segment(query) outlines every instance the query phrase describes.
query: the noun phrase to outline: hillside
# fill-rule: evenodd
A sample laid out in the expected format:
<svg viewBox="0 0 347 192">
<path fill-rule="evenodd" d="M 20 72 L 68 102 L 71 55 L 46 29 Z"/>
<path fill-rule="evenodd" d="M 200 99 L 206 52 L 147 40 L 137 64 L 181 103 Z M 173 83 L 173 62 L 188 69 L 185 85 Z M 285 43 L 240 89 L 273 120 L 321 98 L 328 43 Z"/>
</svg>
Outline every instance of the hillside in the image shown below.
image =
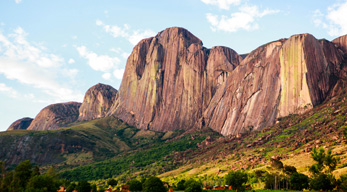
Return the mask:
<svg viewBox="0 0 347 192">
<path fill-rule="evenodd" d="M 8 168 L 13 166 L 24 160 L 29 160 L 33 163 L 45 167 L 54 165 L 58 171 L 64 171 L 74 169 L 63 174 L 74 180 L 105 178 L 116 176 L 133 164 L 135 173 L 138 169 L 154 163 L 162 159 L 173 152 L 178 152 L 196 148 L 198 142 L 200 142 L 208 136 L 213 136 L 218 134 L 210 130 L 187 133 L 180 131 L 163 133 L 154 131 L 137 129 L 112 116 L 77 124 L 70 127 L 46 131 L 15 130 L 0 133 L 0 161 L 4 161 Z M 99 168 L 94 175 L 86 175 L 94 165 Z M 178 164 L 172 163 L 169 168 L 165 168 L 166 171 L 177 167 Z M 86 167 L 82 167 L 75 170 L 74 168 L 82 165 L 87 165 Z M 79 172 L 80 169 L 83 173 L 75 175 L 74 171 Z M 145 161 L 141 158 L 148 156 Z M 92 164 L 100 161 L 101 163 Z"/>
<path fill-rule="evenodd" d="M 333 153 L 341 159 L 337 170 L 333 173 L 338 176 L 347 172 L 347 149 L 343 132 L 347 127 L 347 91 L 343 90 L 337 96 L 330 98 L 330 100 L 316 107 L 301 115 L 290 115 L 279 120 L 276 124 L 261 131 L 251 132 L 225 137 L 214 134 L 207 129 L 195 132 L 194 135 L 201 135 L 192 137 L 191 133 L 181 139 L 174 139 L 170 142 L 165 142 L 164 146 L 158 146 L 154 144 L 148 149 L 144 151 L 132 151 L 108 160 L 76 168 L 62 173 L 63 177 L 78 179 L 101 180 L 100 182 L 106 182 L 101 178 L 114 177 L 124 182 L 132 178 L 141 178 L 150 175 L 159 175 L 166 181 L 170 183 L 175 183 L 182 179 L 186 179 L 192 177 L 199 177 L 203 181 L 213 183 L 218 183 L 227 172 L 231 170 L 237 170 L 242 168 L 250 172 L 258 169 L 269 170 L 270 159 L 275 158 L 280 160 L 286 165 L 295 166 L 299 171 L 308 174 L 307 167 L 313 163 L 310 153 L 313 148 L 323 147 L 326 149 L 332 149 Z M 190 143 L 180 150 L 172 150 L 172 147 L 178 145 L 178 143 L 185 144 Z M 157 151 L 166 151 L 161 155 L 157 156 Z M 146 158 L 140 158 L 144 156 L 145 154 Z M 208 135 L 212 137 L 205 137 Z"/>
</svg>

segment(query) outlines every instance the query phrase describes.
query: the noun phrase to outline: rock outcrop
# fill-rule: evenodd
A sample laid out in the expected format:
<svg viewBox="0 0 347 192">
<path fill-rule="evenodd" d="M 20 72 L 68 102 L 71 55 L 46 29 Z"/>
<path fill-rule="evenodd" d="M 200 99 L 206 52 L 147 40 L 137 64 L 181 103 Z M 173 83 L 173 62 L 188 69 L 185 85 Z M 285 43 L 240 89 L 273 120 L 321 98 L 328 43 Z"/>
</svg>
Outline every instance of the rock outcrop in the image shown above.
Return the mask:
<svg viewBox="0 0 347 192">
<path fill-rule="evenodd" d="M 224 135 L 235 134 L 242 132 L 253 130 L 259 130 L 265 127 L 273 125 L 277 118 L 293 114 L 301 113 L 323 102 L 328 95 L 329 91 L 335 86 L 336 80 L 334 72 L 336 67 L 343 61 L 341 55 L 330 42 L 322 42 L 322 43 L 309 34 L 293 35 L 288 40 L 284 39 L 262 46 L 249 54 L 231 74 L 214 96 L 204 114 L 204 120 L 208 126 L 220 132 Z"/>
<path fill-rule="evenodd" d="M 98 83 L 100 84 L 95 85 L 89 89 L 88 90 L 85 95 L 84 100 L 80 108 L 79 109 L 79 115 L 78 120 L 81 121 L 86 121 L 95 119 L 105 117 L 107 113 L 110 109 L 114 102 L 118 91 L 111 86 L 102 84 Z"/>
<path fill-rule="evenodd" d="M 81 103 L 73 102 L 66 102 L 68 103 L 63 103 L 53 104 L 46 107 L 39 112 L 39 113 L 31 123 L 27 130 L 51 130 L 66 126 L 68 124 L 73 122 L 77 120 L 79 115 L 79 109 L 81 105 Z"/>
<path fill-rule="evenodd" d="M 7 130 L 7 131 L 21 129 L 27 129 L 30 125 L 33 120 L 32 118 L 27 117 L 17 120 L 11 124 Z"/>
<path fill-rule="evenodd" d="M 173 27 L 165 30 L 159 33 L 154 37 L 142 40 L 134 48 L 132 53 L 128 58 L 126 67 L 116 101 L 109 114 L 114 114 L 121 119 L 139 128 L 163 131 L 191 128 L 201 116 L 217 89 L 226 79 L 234 68 L 239 65 L 241 58 L 236 52 L 229 48 L 223 47 L 215 47 L 210 50 L 203 47 L 201 40 L 196 37 L 186 30 L 182 28 Z"/>
<path fill-rule="evenodd" d="M 332 41 L 338 48 L 342 50 L 344 54 L 347 54 L 347 35 L 343 35 L 345 36 L 341 36 L 337 38 Z"/>
</svg>

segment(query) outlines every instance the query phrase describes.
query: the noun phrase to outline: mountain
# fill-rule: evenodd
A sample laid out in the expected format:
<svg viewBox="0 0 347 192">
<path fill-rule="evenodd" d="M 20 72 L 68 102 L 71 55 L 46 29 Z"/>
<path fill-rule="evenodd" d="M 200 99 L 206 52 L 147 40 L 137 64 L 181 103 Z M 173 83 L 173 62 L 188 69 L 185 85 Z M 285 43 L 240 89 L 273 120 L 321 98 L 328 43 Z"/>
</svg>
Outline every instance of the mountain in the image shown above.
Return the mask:
<svg viewBox="0 0 347 192">
<path fill-rule="evenodd" d="M 41 110 L 31 123 L 27 130 L 50 130 L 57 129 L 61 127 L 63 127 L 77 120 L 79 113 L 79 108 L 81 105 L 81 103 L 73 102 L 66 102 L 68 103 L 63 103 L 53 104 L 48 106 Z"/>
<path fill-rule="evenodd" d="M 173 27 L 165 30 L 159 33 L 154 37 L 142 40 L 135 46 L 127 61 L 126 67 L 116 101 L 109 114 L 113 114 L 128 123 L 139 128 L 160 131 L 166 131 L 182 129 L 187 130 L 191 128 L 202 115 L 219 86 L 224 82 L 227 77 L 234 68 L 239 65 L 241 58 L 234 50 L 224 47 L 216 47 L 209 49 L 203 47 L 201 40 L 183 28 Z"/>
<path fill-rule="evenodd" d="M 7 131 L 21 129 L 27 129 L 30 125 L 33 120 L 32 118 L 27 117 L 17 120 L 11 124 L 7 130 Z"/>
<path fill-rule="evenodd" d="M 260 130 L 272 125 L 279 119 L 290 114 L 300 114 L 320 104 L 331 94 L 338 92 L 344 85 L 347 76 L 345 72 L 343 48 L 346 44 L 344 37 L 334 40 L 337 44 L 324 40 L 318 40 L 310 34 L 304 34 L 294 35 L 288 39 L 281 39 L 261 46 L 247 55 L 243 60 L 234 50 L 224 47 L 204 48 L 201 41 L 185 29 L 175 27 L 166 29 L 154 37 L 143 40 L 136 45 L 128 60 L 117 99 L 109 114 L 113 114 L 128 123 L 139 128 L 161 131 L 165 131 L 181 129 L 185 130 L 207 126 L 224 135 L 234 135 L 251 130 Z"/>
<path fill-rule="evenodd" d="M 347 48 L 346 36 L 342 36 L 332 41 L 320 40 L 309 34 L 302 34 L 294 35 L 287 39 L 281 39 L 261 46 L 250 53 L 241 56 L 230 48 L 218 46 L 210 49 L 203 47 L 202 41 L 185 29 L 177 27 L 172 27 L 159 32 L 156 36 L 142 40 L 134 48 L 128 59 L 122 81 L 118 92 L 110 86 L 101 84 L 95 85 L 87 91 L 81 107 L 57 104 L 44 108 L 30 125 L 28 130 L 46 130 L 59 128 L 78 121 L 87 121 L 108 116 L 114 116 L 137 128 L 164 132 L 176 130 L 194 130 L 207 126 L 224 135 L 233 135 L 254 130 L 261 130 L 272 125 L 279 119 L 291 114 L 300 114 L 320 104 L 330 97 L 335 95 L 347 85 Z M 56 109 L 50 110 L 54 105 Z"/>
<path fill-rule="evenodd" d="M 89 89 L 87 91 L 85 95 L 84 100 L 82 104 L 79 109 L 79 114 L 78 121 L 87 121 L 92 120 L 98 118 L 105 117 L 107 113 L 112 105 L 115 99 L 118 91 L 111 86 L 99 83 L 93 86 Z"/>
</svg>

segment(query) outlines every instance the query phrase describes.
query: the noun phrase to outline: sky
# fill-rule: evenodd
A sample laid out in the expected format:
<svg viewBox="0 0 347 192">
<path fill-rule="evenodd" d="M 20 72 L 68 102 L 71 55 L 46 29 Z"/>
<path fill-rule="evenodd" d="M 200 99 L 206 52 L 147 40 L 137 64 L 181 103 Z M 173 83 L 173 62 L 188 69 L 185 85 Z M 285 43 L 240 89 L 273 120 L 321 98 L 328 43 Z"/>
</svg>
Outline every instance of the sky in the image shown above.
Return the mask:
<svg viewBox="0 0 347 192">
<path fill-rule="evenodd" d="M 92 86 L 98 83 L 108 84 L 118 89 L 120 85 L 127 59 L 133 48 L 141 39 L 154 36 L 159 32 L 167 28 L 176 26 L 185 28 L 202 40 L 205 47 L 210 48 L 214 46 L 227 46 L 242 54 L 247 53 L 266 43 L 300 33 L 310 33 L 318 39 L 324 38 L 330 40 L 347 33 L 347 0 L 242 0 L 93 0 L 0 0 L 0 131 L 4 131 L 16 120 L 25 117 L 33 118 L 45 107 L 51 104 L 72 101 L 82 102 L 85 92 Z"/>
</svg>

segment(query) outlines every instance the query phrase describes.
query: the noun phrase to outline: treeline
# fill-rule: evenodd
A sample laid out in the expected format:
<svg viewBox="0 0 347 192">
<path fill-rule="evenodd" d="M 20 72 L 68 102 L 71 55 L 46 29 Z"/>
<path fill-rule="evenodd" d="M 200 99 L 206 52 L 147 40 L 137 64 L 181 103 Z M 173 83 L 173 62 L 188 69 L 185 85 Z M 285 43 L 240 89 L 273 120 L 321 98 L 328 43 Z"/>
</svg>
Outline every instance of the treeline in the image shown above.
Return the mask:
<svg viewBox="0 0 347 192">
<path fill-rule="evenodd" d="M 57 192 L 59 186 L 65 184 L 67 180 L 59 179 L 58 173 L 56 174 L 53 167 L 49 168 L 45 174 L 41 174 L 38 166 L 33 166 L 28 159 L 17 165 L 14 170 L 6 171 L 4 163 L 0 161 L 0 175 L 1 173 L 0 182 L 0 192 L 37 192 L 41 191 L 52 192 Z"/>
<path fill-rule="evenodd" d="M 217 178 L 218 182 L 211 185 L 221 185 L 222 183 L 234 190 L 243 191 L 247 189 L 251 189 L 252 184 L 253 185 L 262 183 L 264 189 L 275 190 L 299 190 L 297 191 L 305 190 L 328 191 L 336 190 L 347 191 L 347 174 L 343 175 L 337 180 L 332 173 L 335 169 L 340 159 L 333 155 L 331 150 L 326 151 L 322 148 L 316 149 L 315 147 L 311 153 L 312 158 L 316 163 L 309 167 L 310 177 L 304 174 L 298 172 L 294 166 L 283 165 L 281 161 L 277 159 L 271 159 L 271 167 L 269 167 L 268 171 L 264 170 L 256 170 L 256 171 L 247 173 L 245 170 L 231 171 L 220 182 Z M 180 180 L 173 185 L 180 190 L 185 190 L 185 180 Z M 199 178 L 194 178 L 200 183 L 204 183 L 208 178 L 201 177 Z M 207 188 L 212 186 L 207 186 Z"/>
</svg>

